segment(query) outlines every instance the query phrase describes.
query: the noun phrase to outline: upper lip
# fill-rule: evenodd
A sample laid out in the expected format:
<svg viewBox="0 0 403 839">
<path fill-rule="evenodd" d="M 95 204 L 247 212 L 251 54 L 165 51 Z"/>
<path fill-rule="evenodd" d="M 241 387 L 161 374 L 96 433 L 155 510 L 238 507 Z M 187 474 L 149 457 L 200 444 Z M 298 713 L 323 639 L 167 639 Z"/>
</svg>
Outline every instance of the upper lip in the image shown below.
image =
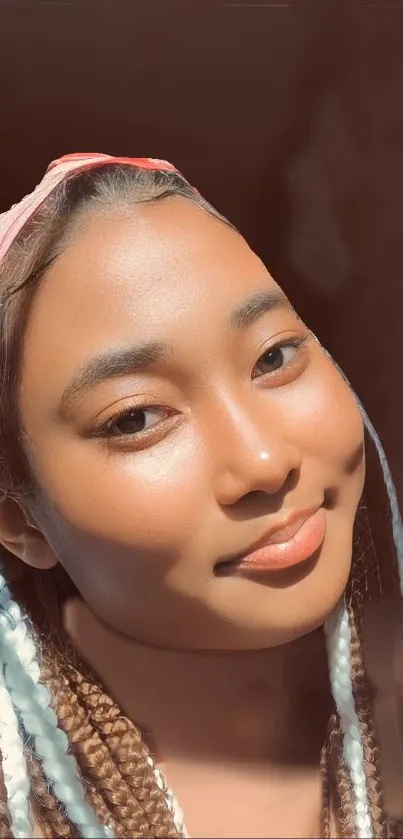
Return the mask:
<svg viewBox="0 0 403 839">
<path fill-rule="evenodd" d="M 287 541 L 293 537 L 307 520 L 311 516 L 319 510 L 320 504 L 318 506 L 303 510 L 293 512 L 266 531 L 266 533 L 258 540 L 251 544 L 244 550 L 228 556 L 219 561 L 219 564 L 240 560 L 254 553 L 258 550 L 273 544 L 278 544 Z"/>
</svg>

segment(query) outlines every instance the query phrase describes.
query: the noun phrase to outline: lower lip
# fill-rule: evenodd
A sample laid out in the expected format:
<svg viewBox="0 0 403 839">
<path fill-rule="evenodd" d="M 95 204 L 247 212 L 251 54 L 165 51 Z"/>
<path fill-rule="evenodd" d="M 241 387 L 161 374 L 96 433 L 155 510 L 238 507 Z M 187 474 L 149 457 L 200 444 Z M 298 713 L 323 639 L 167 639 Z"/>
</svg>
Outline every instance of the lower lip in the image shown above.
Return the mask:
<svg viewBox="0 0 403 839">
<path fill-rule="evenodd" d="M 262 572 L 280 570 L 297 565 L 311 558 L 322 546 L 326 533 L 326 513 L 322 507 L 305 521 L 300 528 L 289 540 L 265 546 L 235 562 L 230 571 L 237 572 Z"/>
</svg>

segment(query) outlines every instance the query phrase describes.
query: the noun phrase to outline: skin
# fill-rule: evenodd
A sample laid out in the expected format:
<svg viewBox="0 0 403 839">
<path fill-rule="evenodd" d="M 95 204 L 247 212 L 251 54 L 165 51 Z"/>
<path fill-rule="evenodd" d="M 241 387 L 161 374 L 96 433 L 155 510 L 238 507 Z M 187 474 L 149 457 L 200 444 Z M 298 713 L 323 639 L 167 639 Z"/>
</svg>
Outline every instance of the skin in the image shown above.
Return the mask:
<svg viewBox="0 0 403 839">
<path fill-rule="evenodd" d="M 130 715 L 148 724 L 168 764 L 169 776 L 191 821 L 191 835 L 267 836 L 267 808 L 269 800 L 273 835 L 301 835 L 314 835 L 320 805 L 316 744 L 322 739 L 328 692 L 323 636 L 313 631 L 322 625 L 342 595 L 351 566 L 353 524 L 364 481 L 363 427 L 355 399 L 330 360 L 289 305 L 276 305 L 242 328 L 230 328 L 231 314 L 257 294 L 280 290 L 241 235 L 180 197 L 93 216 L 80 224 L 68 247 L 47 272 L 34 300 L 24 341 L 20 405 L 25 444 L 35 465 L 39 488 L 29 510 L 4 501 L 1 522 L 1 542 L 26 563 L 45 570 L 60 561 L 82 595 L 67 605 L 64 616 L 66 630 Z M 215 576 L 216 562 L 247 549 L 290 514 L 324 505 L 327 535 L 317 556 L 299 568 L 256 575 Z M 60 413 L 61 396 L 85 365 L 99 354 L 146 342 L 167 345 L 166 357 L 145 368 L 108 379 L 84 391 Z M 291 714 L 287 697 L 297 692 L 295 748 L 304 748 L 304 735 L 314 744 L 302 774 L 292 770 L 286 792 L 301 797 L 288 815 L 279 797 L 278 755 L 290 757 Z M 148 432 L 135 435 L 126 416 L 126 437 L 95 437 L 94 432 L 121 412 L 147 409 Z M 244 823 L 232 806 L 236 784 L 253 784 L 248 793 L 256 823 Z M 234 819 L 221 827 L 216 814 L 226 797 Z M 228 784 L 228 771 L 247 759 L 254 765 Z M 200 809 L 200 785 L 206 786 L 206 765 L 215 780 Z M 258 786 L 255 773 L 264 760 L 265 774 Z M 307 713 L 306 687 L 315 695 Z M 135 677 L 139 672 L 147 672 L 147 685 Z M 270 352 L 281 341 L 282 349 Z"/>
<path fill-rule="evenodd" d="M 34 515 L 50 546 L 38 565 L 61 561 L 92 609 L 112 627 L 148 643 L 177 648 L 253 649 L 286 643 L 320 625 L 340 598 L 350 569 L 353 522 L 363 483 L 363 428 L 355 400 L 326 355 L 291 309 L 277 307 L 242 332 L 229 329 L 229 314 L 257 292 L 278 287 L 238 233 L 181 199 L 174 198 L 117 216 L 96 216 L 50 269 L 36 297 L 26 333 L 21 388 L 21 418 L 44 492 L 38 498 Z M 223 557 L 246 550 L 288 514 L 326 504 L 327 534 L 316 567 L 295 583 L 269 574 L 265 580 L 214 576 L 214 564 Z M 162 342 L 170 348 L 170 357 L 150 370 L 106 381 L 82 395 L 64 418 L 57 413 L 62 393 L 85 363 L 105 350 L 147 342 Z M 162 406 L 146 419 L 155 429 L 141 442 L 126 433 L 126 439 L 92 439 L 89 433 L 122 411 L 148 405 Z M 283 370 L 253 378 L 251 373 L 271 344 L 297 336 L 308 340 L 301 350 L 288 350 Z"/>
</svg>

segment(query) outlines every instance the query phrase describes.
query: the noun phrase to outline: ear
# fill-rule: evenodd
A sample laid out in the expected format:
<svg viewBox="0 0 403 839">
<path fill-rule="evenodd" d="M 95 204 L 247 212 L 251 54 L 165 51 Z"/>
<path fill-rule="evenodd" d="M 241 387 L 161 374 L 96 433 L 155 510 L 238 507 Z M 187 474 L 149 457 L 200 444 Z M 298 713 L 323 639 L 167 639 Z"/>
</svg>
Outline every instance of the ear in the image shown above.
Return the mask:
<svg viewBox="0 0 403 839">
<path fill-rule="evenodd" d="M 5 549 L 28 565 L 37 569 L 46 570 L 55 566 L 58 561 L 45 537 L 36 524 L 33 524 L 28 515 L 17 501 L 0 492 L 0 543 Z"/>
</svg>

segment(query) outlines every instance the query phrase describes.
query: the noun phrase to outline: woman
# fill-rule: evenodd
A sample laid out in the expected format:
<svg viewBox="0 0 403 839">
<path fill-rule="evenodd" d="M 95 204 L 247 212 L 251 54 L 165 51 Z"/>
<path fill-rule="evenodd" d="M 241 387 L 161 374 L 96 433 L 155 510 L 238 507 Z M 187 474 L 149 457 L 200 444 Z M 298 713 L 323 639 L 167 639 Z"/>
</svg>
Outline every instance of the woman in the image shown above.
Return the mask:
<svg viewBox="0 0 403 839">
<path fill-rule="evenodd" d="M 191 836 L 398 836 L 401 828 L 385 805 L 375 733 L 373 691 L 379 688 L 379 663 L 364 643 L 365 623 L 373 633 L 372 613 L 398 588 L 402 562 L 401 523 L 390 475 L 378 439 L 344 379 L 244 240 L 171 165 L 162 161 L 111 158 L 105 155 L 72 155 L 53 163 L 35 192 L 2 216 L 0 228 L 1 381 L 0 435 L 1 467 L 0 541 L 4 549 L 0 620 L 1 684 L 0 744 L 3 776 L 2 836 L 124 837 Z M 186 815 L 185 829 L 179 805 L 164 780 L 166 776 Z"/>
</svg>

